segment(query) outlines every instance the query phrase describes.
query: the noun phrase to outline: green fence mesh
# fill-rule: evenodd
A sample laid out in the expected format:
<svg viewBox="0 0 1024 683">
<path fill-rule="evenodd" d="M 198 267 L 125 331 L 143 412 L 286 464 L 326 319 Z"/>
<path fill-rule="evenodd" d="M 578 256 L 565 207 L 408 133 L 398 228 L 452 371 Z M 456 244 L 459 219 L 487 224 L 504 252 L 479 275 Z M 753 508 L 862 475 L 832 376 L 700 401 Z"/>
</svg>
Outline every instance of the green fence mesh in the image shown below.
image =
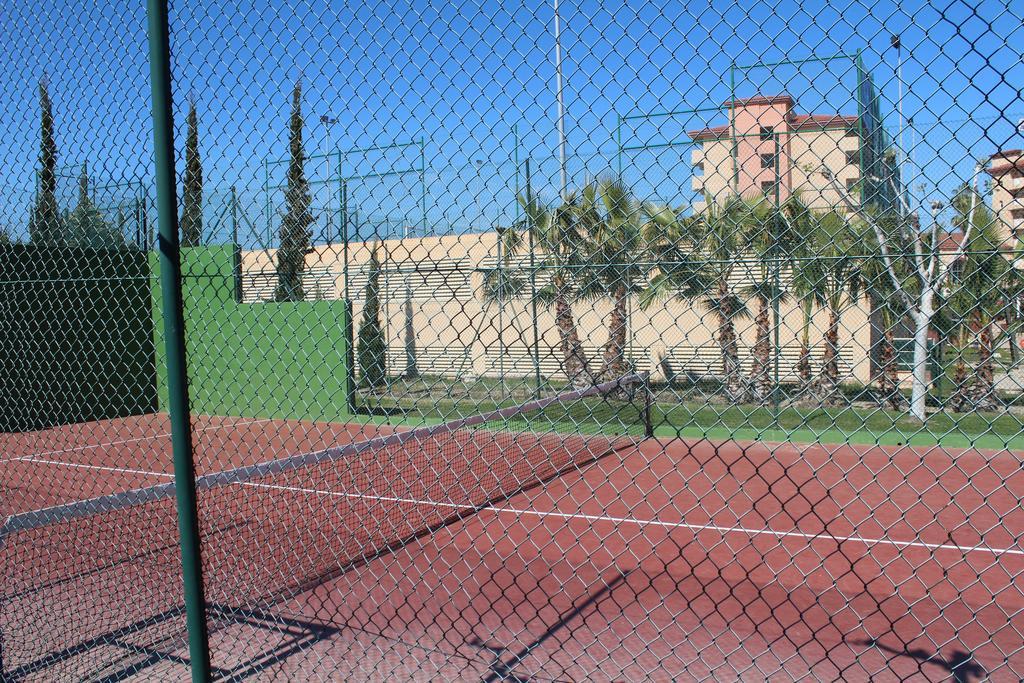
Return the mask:
<svg viewBox="0 0 1024 683">
<path fill-rule="evenodd" d="M 0 680 L 352 680 L 617 681 L 650 680 L 1024 680 L 1024 258 L 1024 124 L 1021 8 L 1006 1 L 807 6 L 791 1 L 699 7 L 678 2 L 339 3 L 158 0 L 100 3 L 5 4 L 0 21 L 8 41 L 0 74 Z"/>
</svg>

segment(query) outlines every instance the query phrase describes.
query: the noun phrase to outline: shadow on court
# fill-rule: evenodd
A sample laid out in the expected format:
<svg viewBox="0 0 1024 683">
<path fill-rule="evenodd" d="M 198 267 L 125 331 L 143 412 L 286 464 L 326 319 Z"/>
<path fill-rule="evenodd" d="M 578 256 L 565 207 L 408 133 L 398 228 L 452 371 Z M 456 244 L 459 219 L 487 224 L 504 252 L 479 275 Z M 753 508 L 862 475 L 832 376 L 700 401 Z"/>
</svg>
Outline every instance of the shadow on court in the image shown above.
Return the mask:
<svg viewBox="0 0 1024 683">
<path fill-rule="evenodd" d="M 13 683 L 60 670 L 64 676 L 74 669 L 76 678 L 106 683 L 128 680 L 139 676 L 146 677 L 153 667 L 179 666 L 188 668 L 190 661 L 184 653 L 184 607 L 180 606 L 155 616 L 116 629 L 9 670 L 0 668 L 0 682 Z M 243 680 L 253 677 L 321 641 L 330 640 L 338 633 L 338 629 L 318 623 L 258 610 L 207 604 L 207 614 L 213 632 L 219 627 L 247 627 L 255 633 L 273 634 L 273 638 L 266 638 L 268 646 L 253 652 L 231 667 L 211 667 L 215 680 Z M 109 653 L 100 659 L 104 662 L 101 668 L 95 668 L 87 661 L 91 652 Z M 122 652 L 116 663 L 108 656 L 111 650 Z"/>
<path fill-rule="evenodd" d="M 625 582 L 629 572 L 622 572 L 593 594 L 562 615 L 535 639 L 515 652 L 510 652 L 509 648 L 486 643 L 475 637 L 467 641 L 469 645 L 492 655 L 493 659 L 488 666 L 490 674 L 483 680 L 487 683 L 498 681 L 509 681 L 513 683 L 526 683 L 531 680 L 530 675 L 516 674 L 516 668 L 523 662 L 538 648 L 561 631 L 569 627 L 571 622 L 608 597 L 614 589 Z"/>
<path fill-rule="evenodd" d="M 937 667 L 948 673 L 956 683 L 971 683 L 982 680 L 986 677 L 987 672 L 983 666 L 976 661 L 971 653 L 961 650 L 954 650 L 948 658 L 944 658 L 937 652 L 931 652 L 923 648 L 910 648 L 900 649 L 889 647 L 875 640 L 866 639 L 857 641 L 854 644 L 875 648 L 888 653 L 895 658 L 908 658 L 917 662 L 922 666 L 932 666 Z"/>
</svg>

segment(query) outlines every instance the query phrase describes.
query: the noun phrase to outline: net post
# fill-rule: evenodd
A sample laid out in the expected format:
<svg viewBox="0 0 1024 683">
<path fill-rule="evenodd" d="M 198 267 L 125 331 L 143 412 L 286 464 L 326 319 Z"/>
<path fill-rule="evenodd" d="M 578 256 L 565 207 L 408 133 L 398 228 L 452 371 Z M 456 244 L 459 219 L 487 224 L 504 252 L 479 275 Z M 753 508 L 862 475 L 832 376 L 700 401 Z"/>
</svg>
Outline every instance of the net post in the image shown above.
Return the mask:
<svg viewBox="0 0 1024 683">
<path fill-rule="evenodd" d="M 185 349 L 179 237 L 175 186 L 172 93 L 167 0 L 147 0 L 149 55 L 159 236 L 157 243 L 161 273 L 162 307 L 165 329 L 167 375 L 178 519 L 184 586 L 184 596 L 192 682 L 201 683 L 212 679 L 203 587 L 192 442 L 191 438 Z"/>
</svg>

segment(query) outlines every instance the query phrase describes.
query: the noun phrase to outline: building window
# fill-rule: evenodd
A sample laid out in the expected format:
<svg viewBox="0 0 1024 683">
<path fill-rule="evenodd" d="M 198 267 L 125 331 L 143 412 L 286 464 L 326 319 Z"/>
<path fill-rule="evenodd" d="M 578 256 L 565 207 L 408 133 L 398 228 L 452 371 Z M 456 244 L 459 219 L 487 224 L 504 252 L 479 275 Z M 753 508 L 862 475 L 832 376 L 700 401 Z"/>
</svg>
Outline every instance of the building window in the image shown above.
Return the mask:
<svg viewBox="0 0 1024 683">
<path fill-rule="evenodd" d="M 771 140 L 774 135 L 774 127 L 761 126 L 759 132 L 760 140 L 764 141 Z"/>
<path fill-rule="evenodd" d="M 846 163 L 848 165 L 857 165 L 859 161 L 859 151 L 848 151 L 845 153 Z"/>
<path fill-rule="evenodd" d="M 776 189 L 777 185 L 775 181 L 762 181 L 761 184 L 762 193 L 766 196 L 774 196 Z"/>
<path fill-rule="evenodd" d="M 775 168 L 776 162 L 776 158 L 774 154 L 760 154 L 761 168 L 766 169 Z"/>
</svg>

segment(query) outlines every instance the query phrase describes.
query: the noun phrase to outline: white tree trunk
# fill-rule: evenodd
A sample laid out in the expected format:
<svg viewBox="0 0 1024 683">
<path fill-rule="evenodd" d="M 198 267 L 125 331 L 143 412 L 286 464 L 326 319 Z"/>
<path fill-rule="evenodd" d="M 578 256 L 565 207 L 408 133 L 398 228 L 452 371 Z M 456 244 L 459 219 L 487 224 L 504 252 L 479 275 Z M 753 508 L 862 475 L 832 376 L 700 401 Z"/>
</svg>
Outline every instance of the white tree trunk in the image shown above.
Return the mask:
<svg viewBox="0 0 1024 683">
<path fill-rule="evenodd" d="M 912 386 L 912 391 L 910 411 L 912 416 L 918 420 L 924 422 L 926 418 L 926 400 L 928 385 L 928 336 L 931 320 L 934 314 L 933 303 L 934 291 L 930 286 L 926 286 L 921 293 L 920 298 L 919 309 L 911 314 L 915 324 L 915 331 L 913 351 Z"/>
</svg>

